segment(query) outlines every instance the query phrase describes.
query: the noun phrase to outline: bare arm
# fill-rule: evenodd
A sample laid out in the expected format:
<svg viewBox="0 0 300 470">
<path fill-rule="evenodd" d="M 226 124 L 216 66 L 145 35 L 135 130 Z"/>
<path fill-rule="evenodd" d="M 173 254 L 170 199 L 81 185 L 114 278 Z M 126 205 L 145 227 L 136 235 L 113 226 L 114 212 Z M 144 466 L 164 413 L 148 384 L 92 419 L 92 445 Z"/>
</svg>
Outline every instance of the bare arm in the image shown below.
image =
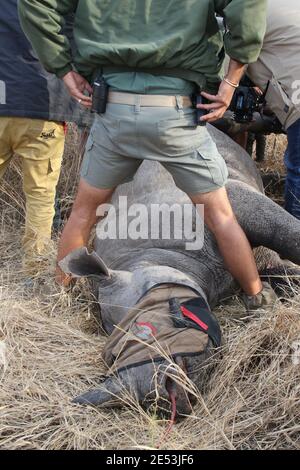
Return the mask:
<svg viewBox="0 0 300 470">
<path fill-rule="evenodd" d="M 204 104 L 198 105 L 198 108 L 208 111 L 208 114 L 202 117 L 201 120 L 202 121 L 211 123 L 223 117 L 224 114 L 230 105 L 235 90 L 234 86 L 229 84 L 230 81 L 233 84 L 238 85 L 245 71 L 245 65 L 233 59 L 231 59 L 229 64 L 229 68 L 226 77 L 227 82 L 223 80 L 220 85 L 219 90 L 217 95 L 213 95 L 203 92 L 202 91 L 201 95 L 212 103 L 208 104 Z"/>
<path fill-rule="evenodd" d="M 69 33 L 72 33 L 73 27 L 73 20 L 65 25 L 65 17 L 69 19 L 68 15 L 74 15 L 78 4 L 78 0 L 19 0 L 18 4 L 20 20 L 24 31 L 31 42 L 42 64 L 48 71 L 53 73 L 63 80 L 71 96 L 88 108 L 91 106 L 91 98 L 86 95 L 92 93 L 92 89 L 86 79 L 74 71 L 72 53 L 72 48 L 69 39 L 62 27 L 67 26 Z"/>
<path fill-rule="evenodd" d="M 226 30 L 224 36 L 224 44 L 226 52 L 231 59 L 227 76 L 228 81 L 238 85 L 244 73 L 246 64 L 253 63 L 257 61 L 262 45 L 266 27 L 267 0 L 214 0 L 215 10 L 224 18 L 226 25 Z M 223 80 L 216 96 L 205 93 L 201 94 L 212 103 L 208 105 L 199 105 L 199 109 L 206 109 L 210 113 L 201 118 L 203 121 L 212 122 L 222 117 L 230 105 L 234 92 L 235 88 Z"/>
</svg>

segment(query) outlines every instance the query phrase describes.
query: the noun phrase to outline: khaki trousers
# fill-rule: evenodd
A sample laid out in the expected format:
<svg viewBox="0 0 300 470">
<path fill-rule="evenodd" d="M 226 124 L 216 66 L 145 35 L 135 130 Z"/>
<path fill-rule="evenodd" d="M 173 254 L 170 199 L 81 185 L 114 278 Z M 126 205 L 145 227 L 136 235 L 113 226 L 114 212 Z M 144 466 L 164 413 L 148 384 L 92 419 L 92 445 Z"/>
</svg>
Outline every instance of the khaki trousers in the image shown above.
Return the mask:
<svg viewBox="0 0 300 470">
<path fill-rule="evenodd" d="M 23 239 L 24 259 L 25 267 L 29 267 L 39 261 L 46 255 L 49 248 L 54 212 L 55 194 L 60 172 L 65 140 L 64 127 L 62 123 L 26 118 L 0 117 L 0 179 L 3 176 L 14 154 L 22 157 L 23 183 L 23 188 L 26 198 L 26 209 L 25 232 Z"/>
</svg>

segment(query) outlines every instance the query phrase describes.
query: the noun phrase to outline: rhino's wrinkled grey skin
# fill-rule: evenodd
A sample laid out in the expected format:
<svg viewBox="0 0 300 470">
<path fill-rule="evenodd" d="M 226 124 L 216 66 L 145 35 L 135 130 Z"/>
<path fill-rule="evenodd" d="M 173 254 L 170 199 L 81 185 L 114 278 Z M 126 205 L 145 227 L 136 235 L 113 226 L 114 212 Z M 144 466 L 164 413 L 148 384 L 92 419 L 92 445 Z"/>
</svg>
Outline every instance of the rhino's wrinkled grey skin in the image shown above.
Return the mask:
<svg viewBox="0 0 300 470">
<path fill-rule="evenodd" d="M 159 410 L 169 411 L 170 388 L 168 383 L 169 377 L 177 375 L 176 369 L 172 369 L 168 363 L 162 359 L 154 364 L 149 363 L 129 369 L 120 371 L 117 377 L 109 377 L 96 389 L 91 390 L 74 399 L 73 402 L 82 405 L 100 405 L 108 407 L 117 406 L 124 404 L 134 403 L 135 400 L 143 406 L 149 408 L 155 402 Z M 201 356 L 197 356 L 197 359 L 191 358 L 184 362 L 185 370 L 190 379 L 203 385 L 203 381 L 206 379 L 207 371 L 203 365 L 209 356 L 206 352 Z M 174 382 L 173 387 L 176 391 L 176 395 L 177 413 L 181 415 L 191 414 L 194 397 Z M 193 373 L 193 369 L 198 366 L 196 375 Z M 186 367 L 189 362 L 189 371 Z M 199 363 L 202 366 L 200 370 Z"/>
<path fill-rule="evenodd" d="M 74 399 L 73 402 L 82 405 L 100 405 L 108 407 L 132 403 L 136 400 L 144 407 L 148 408 L 155 403 L 159 411 L 169 411 L 170 390 L 175 390 L 177 415 L 186 415 L 190 414 L 192 410 L 192 406 L 195 402 L 195 395 L 186 391 L 189 386 L 187 382 L 185 387 L 180 386 L 181 381 L 177 369 L 172 367 L 171 363 L 163 359 L 154 363 L 150 362 L 139 366 L 122 370 L 115 376 L 108 377 L 97 389 L 93 389 Z M 214 352 L 214 348 L 210 338 L 206 350 L 201 354 L 194 357 L 187 356 L 183 358 L 179 357 L 174 358 L 174 362 L 180 366 L 188 378 L 199 390 L 203 390 L 207 382 L 207 379 L 214 365 L 212 360 Z"/>
<path fill-rule="evenodd" d="M 153 287 L 165 283 L 175 283 L 191 287 L 206 299 L 213 309 L 222 299 L 234 293 L 237 287 L 232 277 L 226 270 L 212 234 L 205 228 L 205 241 L 203 249 L 198 251 L 185 251 L 185 240 L 101 240 L 96 238 L 95 250 L 107 266 L 94 255 L 92 261 L 85 250 L 81 250 L 65 259 L 62 265 L 65 271 L 81 276 L 92 274 L 99 298 L 102 320 L 106 331 L 110 333 L 126 312 L 138 302 L 142 296 Z M 261 271 L 282 271 L 283 263 L 278 255 L 300 265 L 300 222 L 294 218 L 263 194 L 262 180 L 255 164 L 246 153 L 228 137 L 209 125 L 209 130 L 227 163 L 230 175 L 227 187 L 230 199 L 239 222 L 245 231 L 253 247 L 263 246 L 267 248 L 258 250 L 258 264 Z M 186 204 L 190 202 L 188 196 L 175 187 L 172 177 L 157 163 L 145 161 L 139 170 L 133 182 L 120 186 L 114 195 L 112 203 L 117 207 L 119 195 L 128 196 L 128 205 L 135 203 L 151 204 L 174 203 Z M 135 390 L 139 401 L 143 402 L 153 391 L 153 364 L 122 371 L 118 377 L 128 390 Z M 116 381 L 110 379 L 99 387 L 99 394 L 89 392 L 78 399 L 78 403 L 100 404 L 107 401 L 111 390 L 116 395 L 123 395 Z M 203 379 L 203 370 L 200 366 L 212 353 L 211 347 L 201 357 L 184 359 L 185 368 L 188 376 L 200 387 Z M 188 412 L 190 405 L 183 398 L 180 408 L 182 413 Z M 161 395 L 168 400 L 168 392 L 165 385 Z"/>
</svg>

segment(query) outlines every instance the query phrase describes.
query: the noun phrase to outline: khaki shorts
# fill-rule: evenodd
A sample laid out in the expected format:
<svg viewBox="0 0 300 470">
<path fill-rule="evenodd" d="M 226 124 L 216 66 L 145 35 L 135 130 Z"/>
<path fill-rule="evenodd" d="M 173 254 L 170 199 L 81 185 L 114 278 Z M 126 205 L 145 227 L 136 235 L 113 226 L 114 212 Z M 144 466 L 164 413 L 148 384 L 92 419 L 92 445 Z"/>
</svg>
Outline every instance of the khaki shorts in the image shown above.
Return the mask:
<svg viewBox="0 0 300 470">
<path fill-rule="evenodd" d="M 228 175 L 227 167 L 206 127 L 196 126 L 196 111 L 191 108 L 144 107 L 114 104 L 109 103 L 106 114 L 100 116 L 96 115 L 87 144 L 81 172 L 82 178 L 91 186 L 101 189 L 111 189 L 121 184 L 132 180 L 137 170 L 144 159 L 158 161 L 171 173 L 177 186 L 187 194 L 205 193 L 217 190 L 226 184 Z"/>
</svg>

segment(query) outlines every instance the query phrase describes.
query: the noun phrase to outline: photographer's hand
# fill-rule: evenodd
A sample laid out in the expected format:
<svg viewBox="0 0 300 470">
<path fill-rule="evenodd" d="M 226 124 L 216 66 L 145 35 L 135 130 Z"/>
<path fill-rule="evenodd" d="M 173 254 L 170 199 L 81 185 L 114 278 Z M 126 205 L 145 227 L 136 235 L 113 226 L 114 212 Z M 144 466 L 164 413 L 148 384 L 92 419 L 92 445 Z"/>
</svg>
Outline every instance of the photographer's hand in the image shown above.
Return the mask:
<svg viewBox="0 0 300 470">
<path fill-rule="evenodd" d="M 76 99 L 79 103 L 88 108 L 92 107 L 92 97 L 84 94 L 85 91 L 91 95 L 93 91 L 92 88 L 86 79 L 76 72 L 72 71 L 68 73 L 62 78 L 71 96 Z"/>
<path fill-rule="evenodd" d="M 230 105 L 235 91 L 236 86 L 238 85 L 244 73 L 245 69 L 245 65 L 232 59 L 231 58 L 229 65 L 227 74 L 225 80 L 222 81 L 217 95 L 213 95 L 203 92 L 200 94 L 205 98 L 212 103 L 208 104 L 201 104 L 196 106 L 199 108 L 209 112 L 205 116 L 201 117 L 201 121 L 208 122 L 213 122 L 223 117 L 224 114 Z"/>
<path fill-rule="evenodd" d="M 208 111 L 208 114 L 201 117 L 201 121 L 210 123 L 222 118 L 224 114 L 230 105 L 232 100 L 235 89 L 231 86 L 226 83 L 227 82 L 222 82 L 217 95 L 213 95 L 203 92 L 200 94 L 206 99 L 212 103 L 208 104 L 203 104 L 197 105 L 197 108 L 202 109 Z"/>
</svg>

